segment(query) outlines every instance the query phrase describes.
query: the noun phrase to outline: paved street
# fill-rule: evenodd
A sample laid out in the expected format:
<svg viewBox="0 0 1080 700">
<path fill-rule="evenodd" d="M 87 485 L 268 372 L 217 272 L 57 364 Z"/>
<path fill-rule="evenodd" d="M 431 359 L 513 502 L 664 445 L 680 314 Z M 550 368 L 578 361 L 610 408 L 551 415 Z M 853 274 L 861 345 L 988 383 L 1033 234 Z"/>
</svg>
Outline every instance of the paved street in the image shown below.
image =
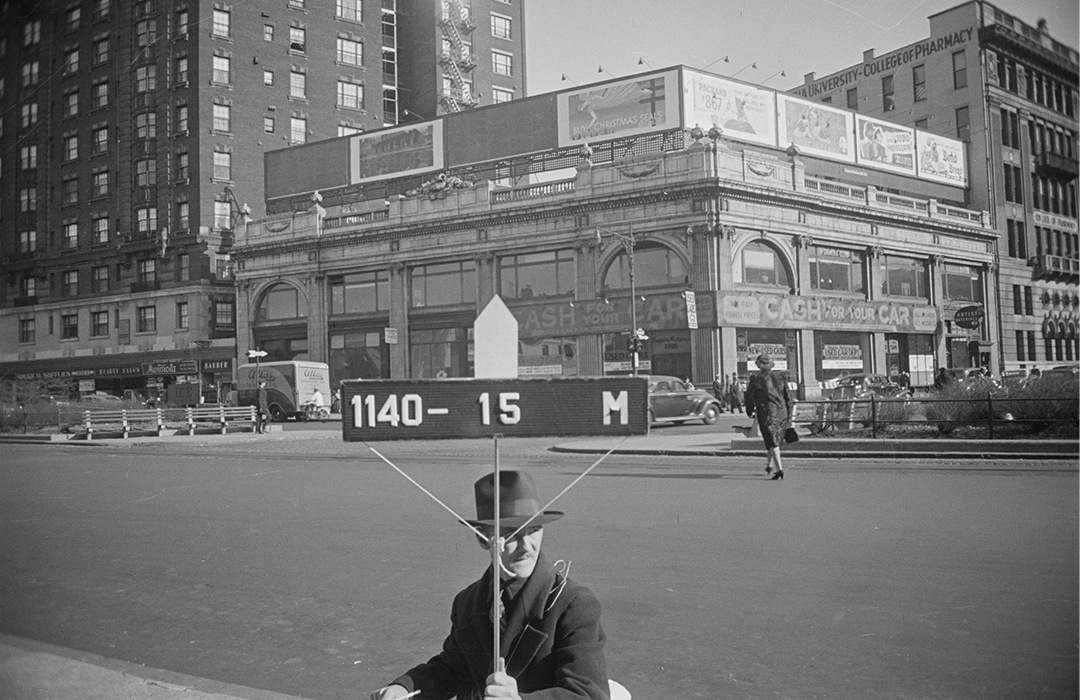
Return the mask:
<svg viewBox="0 0 1080 700">
<path fill-rule="evenodd" d="M 765 481 L 760 460 L 613 455 L 557 503 L 568 517 L 548 527 L 544 547 L 550 557 L 572 559 L 572 575 L 595 590 L 603 604 L 611 674 L 639 698 L 1073 698 L 1077 697 L 1078 483 L 1075 463 L 792 461 L 786 482 Z M 484 569 L 484 555 L 453 518 L 360 444 L 344 444 L 332 434 L 305 430 L 215 445 L 211 439 L 95 447 L 6 445 L 0 473 L 0 632 L 198 677 L 320 700 L 359 697 L 438 649 L 447 627 L 450 598 Z M 490 440 L 434 443 L 380 443 L 377 448 L 455 510 L 471 515 L 471 483 L 493 463 Z M 543 494 L 555 495 L 597 457 L 548 452 L 553 440 L 501 440 L 501 465 L 531 467 Z"/>
</svg>

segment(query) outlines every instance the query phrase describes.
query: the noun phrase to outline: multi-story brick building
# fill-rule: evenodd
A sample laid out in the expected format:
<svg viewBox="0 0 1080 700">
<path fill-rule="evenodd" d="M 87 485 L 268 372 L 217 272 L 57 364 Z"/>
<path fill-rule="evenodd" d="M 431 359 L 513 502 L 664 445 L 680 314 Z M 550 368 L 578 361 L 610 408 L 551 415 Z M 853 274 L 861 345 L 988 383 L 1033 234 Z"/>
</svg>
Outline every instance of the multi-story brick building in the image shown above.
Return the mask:
<svg viewBox="0 0 1080 700">
<path fill-rule="evenodd" d="M 867 50 L 862 62 L 818 79 L 812 72 L 790 93 L 962 140 L 967 144 L 970 183 L 964 205 L 989 212 L 998 235 L 995 282 L 1001 302 L 1000 316 L 995 319 L 1002 345 L 996 370 L 1052 366 L 1059 362 L 1080 360 L 1080 339 L 1076 330 L 1080 314 L 1080 240 L 1077 220 L 1078 130 L 1078 51 L 1052 38 L 1044 21 L 1032 26 L 981 0 L 974 0 L 929 17 L 930 38 L 880 55 Z"/>
<path fill-rule="evenodd" d="M 293 144 L 336 137 L 524 95 L 523 0 L 446 0 L 434 3 L 399 3 L 394 0 L 295 0 L 231 3 L 202 0 L 48 0 L 0 3 L 0 159 L 0 280 L 0 377 L 79 377 L 83 390 L 157 392 L 174 381 L 229 381 L 234 366 L 236 322 L 231 250 L 234 227 L 248 215 L 261 216 L 264 199 L 263 153 Z"/>
</svg>

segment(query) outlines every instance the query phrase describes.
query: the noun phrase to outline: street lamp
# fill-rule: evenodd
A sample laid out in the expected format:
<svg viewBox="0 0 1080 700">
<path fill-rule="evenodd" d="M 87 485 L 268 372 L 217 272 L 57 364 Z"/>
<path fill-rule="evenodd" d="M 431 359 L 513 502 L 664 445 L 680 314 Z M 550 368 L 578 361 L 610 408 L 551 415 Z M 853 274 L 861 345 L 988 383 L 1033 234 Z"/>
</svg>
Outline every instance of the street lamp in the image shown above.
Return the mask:
<svg viewBox="0 0 1080 700">
<path fill-rule="evenodd" d="M 634 260 L 634 247 L 636 242 L 631 222 L 628 235 L 607 229 L 595 228 L 595 241 L 598 246 L 602 245 L 603 234 L 609 235 L 621 243 L 628 257 L 631 306 L 631 319 L 632 323 L 629 342 L 632 355 L 632 375 L 637 377 L 641 341 L 647 339 L 642 329 L 637 327 L 636 304 L 637 298 L 636 294 Z"/>
</svg>

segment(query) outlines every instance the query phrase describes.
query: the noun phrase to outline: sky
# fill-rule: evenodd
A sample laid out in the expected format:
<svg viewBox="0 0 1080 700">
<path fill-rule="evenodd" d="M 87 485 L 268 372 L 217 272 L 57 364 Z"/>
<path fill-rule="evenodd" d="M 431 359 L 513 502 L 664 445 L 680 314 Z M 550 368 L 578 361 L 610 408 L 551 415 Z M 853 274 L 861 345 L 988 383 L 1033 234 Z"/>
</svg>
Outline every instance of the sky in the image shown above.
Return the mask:
<svg viewBox="0 0 1080 700">
<path fill-rule="evenodd" d="M 863 51 L 873 47 L 877 56 L 929 37 L 929 16 L 963 3 L 959 0 L 525 0 L 525 11 L 528 94 L 535 95 L 623 76 L 679 64 L 707 70 L 783 91 L 802 85 L 804 73 L 815 72 L 818 78 L 862 61 Z M 1080 4 L 1075 0 L 998 0 L 992 5 L 1032 26 L 1045 17 L 1051 37 L 1075 49 L 1080 48 Z"/>
</svg>

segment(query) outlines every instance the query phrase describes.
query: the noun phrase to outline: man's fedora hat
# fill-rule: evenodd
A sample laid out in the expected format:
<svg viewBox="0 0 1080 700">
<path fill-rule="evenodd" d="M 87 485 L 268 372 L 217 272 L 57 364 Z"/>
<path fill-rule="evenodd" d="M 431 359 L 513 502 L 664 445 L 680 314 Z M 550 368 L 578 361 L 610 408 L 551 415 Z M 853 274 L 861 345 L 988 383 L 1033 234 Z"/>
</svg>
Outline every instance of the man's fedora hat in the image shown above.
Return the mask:
<svg viewBox="0 0 1080 700">
<path fill-rule="evenodd" d="M 516 470 L 500 470 L 499 496 L 500 500 L 500 527 L 516 528 L 528 522 L 534 525 L 542 525 L 560 518 L 565 514 L 558 511 L 540 511 L 540 502 L 533 479 L 528 472 Z M 477 481 L 474 485 L 477 515 L 476 520 L 467 521 L 474 526 L 494 526 L 494 474 L 488 474 Z"/>
</svg>

